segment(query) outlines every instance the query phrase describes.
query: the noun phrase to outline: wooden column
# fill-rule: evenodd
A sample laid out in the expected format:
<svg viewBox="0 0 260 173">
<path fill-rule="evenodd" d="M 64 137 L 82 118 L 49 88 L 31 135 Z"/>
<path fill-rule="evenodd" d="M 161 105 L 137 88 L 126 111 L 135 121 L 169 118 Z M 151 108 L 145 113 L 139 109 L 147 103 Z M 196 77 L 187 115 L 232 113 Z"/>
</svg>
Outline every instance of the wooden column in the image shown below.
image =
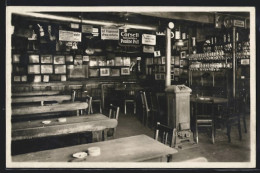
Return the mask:
<svg viewBox="0 0 260 173">
<path fill-rule="evenodd" d="M 165 50 L 166 54 L 166 70 L 165 85 L 166 88 L 171 85 L 171 29 L 167 27 L 166 30 L 166 52 Z"/>
<path fill-rule="evenodd" d="M 233 97 L 235 100 L 236 96 L 236 74 L 237 66 L 236 61 L 237 63 L 236 58 L 236 29 L 234 26 L 232 31 L 233 31 L 232 47 L 232 57 L 233 61 L 232 65 L 233 71 L 233 92 L 232 90 L 233 94 Z"/>
</svg>

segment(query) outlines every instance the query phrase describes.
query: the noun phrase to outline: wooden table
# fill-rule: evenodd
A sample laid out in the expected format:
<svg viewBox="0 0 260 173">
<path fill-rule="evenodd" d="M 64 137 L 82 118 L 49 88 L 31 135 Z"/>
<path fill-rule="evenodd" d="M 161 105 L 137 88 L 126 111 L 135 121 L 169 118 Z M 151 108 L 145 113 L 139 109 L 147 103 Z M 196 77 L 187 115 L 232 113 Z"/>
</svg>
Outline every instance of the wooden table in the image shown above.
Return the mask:
<svg viewBox="0 0 260 173">
<path fill-rule="evenodd" d="M 66 103 L 58 104 L 43 106 L 22 106 L 12 107 L 12 117 L 19 116 L 35 114 L 36 115 L 42 113 L 50 113 L 68 111 L 77 111 L 85 109 L 87 109 L 88 105 L 86 102 L 69 102 L 71 103 Z"/>
<path fill-rule="evenodd" d="M 28 92 L 22 92 L 12 93 L 11 96 L 13 97 L 17 97 L 24 96 L 22 97 L 27 96 L 37 96 L 52 95 L 57 95 L 61 92 L 59 91 L 32 91 Z"/>
<path fill-rule="evenodd" d="M 54 95 L 50 95 L 48 96 L 36 96 L 24 97 L 20 97 L 12 98 L 12 103 L 24 103 L 37 102 L 41 102 L 41 105 L 43 105 L 44 101 L 58 101 L 56 102 L 60 103 L 66 100 L 71 100 L 71 95 L 58 95 L 52 96 Z"/>
<path fill-rule="evenodd" d="M 118 123 L 116 119 L 110 119 L 106 116 L 102 114 L 92 114 L 90 115 L 86 115 L 70 117 L 66 117 L 66 122 L 60 122 L 59 123 L 58 118 L 47 119 L 51 121 L 51 123 L 49 124 L 43 124 L 42 121 L 44 120 L 38 120 L 22 122 L 18 122 L 12 123 L 12 141 L 22 140 L 29 139 L 44 137 L 59 135 L 69 134 L 74 133 L 85 132 L 89 131 L 90 132 L 97 131 L 101 130 L 105 128 L 114 128 L 116 127 Z"/>
<path fill-rule="evenodd" d="M 18 155 L 12 157 L 13 162 L 68 162 L 72 161 L 89 162 L 136 162 L 151 161 L 155 160 L 160 161 L 167 161 L 160 158 L 165 158 L 165 156 L 172 154 L 177 153 L 177 150 L 169 147 L 145 135 L 138 135 L 134 136 L 122 138 L 106 141 L 94 143 L 79 145 L 68 147 L 56 149 L 41 151 L 37 152 Z M 72 154 L 79 152 L 86 152 L 88 148 L 93 146 L 100 147 L 101 151 L 101 156 L 88 156 L 83 159 L 76 159 L 72 157 Z"/>
</svg>

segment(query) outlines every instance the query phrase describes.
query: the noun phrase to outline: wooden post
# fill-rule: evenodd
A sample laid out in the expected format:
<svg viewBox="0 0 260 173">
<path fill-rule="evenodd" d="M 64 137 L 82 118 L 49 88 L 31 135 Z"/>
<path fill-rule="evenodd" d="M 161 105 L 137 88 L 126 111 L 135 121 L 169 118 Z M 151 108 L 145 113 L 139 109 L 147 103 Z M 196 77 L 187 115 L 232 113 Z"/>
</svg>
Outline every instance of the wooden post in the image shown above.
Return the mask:
<svg viewBox="0 0 260 173">
<path fill-rule="evenodd" d="M 165 83 L 165 87 L 167 87 L 171 85 L 171 29 L 167 27 L 166 30 L 166 52 L 165 50 L 166 54 L 166 72 Z"/>
</svg>

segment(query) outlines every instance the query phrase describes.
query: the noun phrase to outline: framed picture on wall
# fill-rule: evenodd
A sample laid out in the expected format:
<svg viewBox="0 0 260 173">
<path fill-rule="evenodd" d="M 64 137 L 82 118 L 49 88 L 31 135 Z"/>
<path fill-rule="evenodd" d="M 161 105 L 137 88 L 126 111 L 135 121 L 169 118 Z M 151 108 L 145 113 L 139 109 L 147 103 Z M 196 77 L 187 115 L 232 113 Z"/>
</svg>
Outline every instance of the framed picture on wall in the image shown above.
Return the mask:
<svg viewBox="0 0 260 173">
<path fill-rule="evenodd" d="M 58 55 L 54 56 L 54 64 L 65 64 L 65 57 L 62 55 Z"/>
<path fill-rule="evenodd" d="M 54 69 L 55 74 L 66 74 L 66 65 L 56 65 L 55 64 Z"/>
<path fill-rule="evenodd" d="M 99 69 L 95 69 L 97 68 L 93 69 L 89 69 L 89 77 L 98 77 L 99 75 Z"/>
<path fill-rule="evenodd" d="M 43 82 L 49 82 L 49 75 L 44 75 L 43 78 Z"/>
<path fill-rule="evenodd" d="M 52 63 L 52 55 L 41 55 L 41 63 L 45 64 L 46 63 Z"/>
<path fill-rule="evenodd" d="M 35 75 L 34 78 L 33 82 L 41 82 L 41 75 Z"/>
<path fill-rule="evenodd" d="M 20 82 L 21 80 L 20 76 L 14 76 L 14 82 Z"/>
<path fill-rule="evenodd" d="M 40 65 L 28 65 L 28 74 L 40 74 Z"/>
<path fill-rule="evenodd" d="M 66 81 L 66 75 L 61 75 L 61 81 Z"/>
<path fill-rule="evenodd" d="M 89 59 L 89 66 L 97 66 L 97 57 L 93 56 L 92 55 Z"/>
<path fill-rule="evenodd" d="M 121 75 L 130 75 L 130 69 L 127 67 L 123 67 L 125 68 L 121 68 Z"/>
<path fill-rule="evenodd" d="M 21 81 L 23 82 L 27 82 L 27 75 L 23 75 L 22 77 L 21 75 Z"/>
<path fill-rule="evenodd" d="M 100 68 L 100 76 L 110 76 L 110 68 Z"/>
<path fill-rule="evenodd" d="M 73 56 L 71 55 L 66 55 L 66 62 L 73 62 Z"/>
<path fill-rule="evenodd" d="M 120 76 L 120 69 L 111 69 L 111 76 Z"/>
<path fill-rule="evenodd" d="M 39 63 L 40 62 L 39 57 L 39 55 L 29 55 L 29 63 Z"/>
<path fill-rule="evenodd" d="M 41 65 L 41 74 L 52 74 L 53 72 L 53 65 Z"/>
<path fill-rule="evenodd" d="M 123 65 L 126 66 L 130 66 L 131 62 L 130 57 L 123 57 Z"/>
<path fill-rule="evenodd" d="M 13 57 L 13 63 L 20 63 L 20 56 L 22 55 L 18 54 L 14 54 Z"/>
<path fill-rule="evenodd" d="M 181 51 L 180 53 L 180 57 L 181 59 L 186 58 L 186 51 Z"/>
</svg>

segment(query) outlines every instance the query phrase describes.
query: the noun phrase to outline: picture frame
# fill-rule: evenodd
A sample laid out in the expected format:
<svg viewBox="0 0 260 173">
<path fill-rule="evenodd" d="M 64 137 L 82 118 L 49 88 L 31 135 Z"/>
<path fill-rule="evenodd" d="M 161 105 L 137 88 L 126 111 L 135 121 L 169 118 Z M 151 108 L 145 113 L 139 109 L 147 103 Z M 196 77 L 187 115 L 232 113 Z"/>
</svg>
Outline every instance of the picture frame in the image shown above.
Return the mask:
<svg viewBox="0 0 260 173">
<path fill-rule="evenodd" d="M 120 57 L 115 57 L 115 66 L 122 66 L 123 64 L 122 58 Z"/>
<path fill-rule="evenodd" d="M 19 76 L 14 76 L 14 80 L 13 78 L 14 82 L 20 82 L 21 81 L 21 77 Z"/>
<path fill-rule="evenodd" d="M 13 63 L 20 63 L 20 59 L 21 55 L 19 54 L 13 54 Z"/>
<path fill-rule="evenodd" d="M 53 72 L 53 65 L 41 65 L 41 74 L 52 74 Z"/>
<path fill-rule="evenodd" d="M 57 74 L 66 74 L 66 65 L 54 65 L 54 73 Z"/>
<path fill-rule="evenodd" d="M 89 62 L 90 59 L 89 56 L 83 56 L 83 62 Z"/>
<path fill-rule="evenodd" d="M 21 78 L 22 83 L 23 82 L 27 82 L 27 75 L 22 75 Z"/>
<path fill-rule="evenodd" d="M 28 65 L 28 74 L 40 74 L 40 65 Z"/>
<path fill-rule="evenodd" d="M 181 59 L 186 58 L 186 51 L 181 51 L 180 53 L 180 57 Z"/>
<path fill-rule="evenodd" d="M 67 79 L 66 75 L 61 75 L 61 81 L 66 81 Z"/>
<path fill-rule="evenodd" d="M 175 56 L 171 56 L 171 64 L 175 64 Z"/>
<path fill-rule="evenodd" d="M 50 63 L 48 64 L 52 63 L 53 60 L 52 55 L 41 55 L 41 63 L 43 64 L 47 64 Z"/>
<path fill-rule="evenodd" d="M 74 59 L 74 65 L 82 65 L 83 64 L 83 60 L 82 55 L 76 55 Z"/>
<path fill-rule="evenodd" d="M 39 56 L 40 55 L 32 54 L 30 55 L 29 56 L 29 63 L 40 63 Z"/>
<path fill-rule="evenodd" d="M 73 62 L 73 55 L 66 55 L 65 59 L 67 63 L 68 62 Z"/>
<path fill-rule="evenodd" d="M 130 75 L 130 69 L 127 67 L 123 67 L 125 68 L 121 68 L 121 75 Z"/>
<path fill-rule="evenodd" d="M 61 55 L 55 55 L 54 58 L 54 64 L 65 64 L 65 56 Z"/>
<path fill-rule="evenodd" d="M 33 82 L 41 82 L 41 75 L 35 75 L 34 78 Z"/>
<path fill-rule="evenodd" d="M 110 68 L 100 68 L 100 76 L 110 76 Z"/>
<path fill-rule="evenodd" d="M 111 76 L 115 77 L 116 76 L 120 76 L 120 69 L 111 69 Z"/>
<path fill-rule="evenodd" d="M 106 66 L 107 64 L 106 65 L 106 61 L 105 57 L 101 56 L 98 58 L 98 66 Z"/>
<path fill-rule="evenodd" d="M 92 56 L 91 58 L 90 56 L 89 65 L 90 66 L 97 66 L 97 57 Z"/>
<path fill-rule="evenodd" d="M 131 62 L 130 57 L 123 57 L 123 65 L 126 66 L 130 66 Z"/>
<path fill-rule="evenodd" d="M 49 75 L 44 75 L 43 78 L 43 82 L 49 82 Z"/>
<path fill-rule="evenodd" d="M 115 64 L 115 63 L 114 59 L 110 59 L 112 60 L 107 60 L 107 66 L 114 66 Z"/>
<path fill-rule="evenodd" d="M 93 69 L 89 69 L 89 77 L 99 77 L 99 69 L 97 68 Z"/>
</svg>

